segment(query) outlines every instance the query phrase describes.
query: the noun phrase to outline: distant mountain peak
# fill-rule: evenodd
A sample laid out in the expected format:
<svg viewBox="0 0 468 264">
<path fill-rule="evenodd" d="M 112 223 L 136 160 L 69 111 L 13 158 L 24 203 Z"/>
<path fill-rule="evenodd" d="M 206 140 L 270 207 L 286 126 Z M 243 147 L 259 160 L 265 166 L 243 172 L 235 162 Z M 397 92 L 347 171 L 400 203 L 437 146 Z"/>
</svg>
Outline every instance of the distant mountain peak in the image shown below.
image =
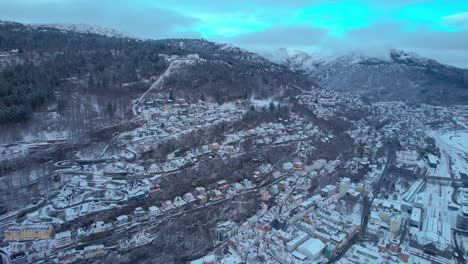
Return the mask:
<svg viewBox="0 0 468 264">
<path fill-rule="evenodd" d="M 129 34 L 122 32 L 118 30 L 101 26 L 81 23 L 77 24 L 57 23 L 52 23 L 50 24 L 30 24 L 30 26 L 35 27 L 46 27 L 53 28 L 66 31 L 71 31 L 79 33 L 84 33 L 95 34 L 110 37 L 134 38 L 136 38 Z"/>
<path fill-rule="evenodd" d="M 310 72 L 316 68 L 320 65 L 332 59 L 331 57 L 322 56 L 297 49 L 285 48 L 276 49 L 267 51 L 255 51 L 263 57 L 272 62 L 283 65 L 289 68 L 294 71 Z"/>
<path fill-rule="evenodd" d="M 13 21 L 0 20 L 0 25 L 5 26 L 11 25 L 12 26 L 21 26 L 28 27 L 32 29 L 55 29 L 63 31 L 70 31 L 78 33 L 91 34 L 95 34 L 110 37 L 115 37 L 128 38 L 139 39 L 131 35 L 115 29 L 102 26 L 80 23 L 76 24 L 60 23 L 50 23 L 46 24 L 36 23 L 21 23 Z"/>
</svg>

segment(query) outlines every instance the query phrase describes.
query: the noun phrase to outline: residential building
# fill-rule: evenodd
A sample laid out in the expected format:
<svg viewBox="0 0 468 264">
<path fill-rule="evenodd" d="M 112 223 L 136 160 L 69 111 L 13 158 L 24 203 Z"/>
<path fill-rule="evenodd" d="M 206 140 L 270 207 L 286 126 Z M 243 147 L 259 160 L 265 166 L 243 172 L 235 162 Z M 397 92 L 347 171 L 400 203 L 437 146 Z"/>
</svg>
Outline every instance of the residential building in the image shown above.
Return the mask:
<svg viewBox="0 0 468 264">
<path fill-rule="evenodd" d="M 55 234 L 55 237 L 54 237 L 56 245 L 57 248 L 69 245 L 73 243 L 72 235 L 70 231 L 66 231 L 64 232 L 63 232 Z"/>
<path fill-rule="evenodd" d="M 234 222 L 230 221 L 226 221 L 219 224 L 215 227 L 215 235 L 217 240 L 220 241 L 224 241 L 230 238 L 238 233 L 238 225 Z"/>
<path fill-rule="evenodd" d="M 53 233 L 53 229 L 52 225 L 31 225 L 29 226 L 21 226 L 9 227 L 5 232 L 5 241 L 30 240 L 39 239 L 50 239 Z"/>
<path fill-rule="evenodd" d="M 83 251 L 83 254 L 85 259 L 90 259 L 99 256 L 104 255 L 106 252 L 105 248 L 103 244 L 98 244 L 100 245 L 94 245 L 86 246 Z"/>
<path fill-rule="evenodd" d="M 419 207 L 414 207 L 411 214 L 410 219 L 410 225 L 415 227 L 420 228 L 422 224 L 422 209 L 418 208 Z"/>
<path fill-rule="evenodd" d="M 156 206 L 152 206 L 148 208 L 150 218 L 153 218 L 159 215 L 160 213 L 161 215 L 161 210 Z"/>
</svg>

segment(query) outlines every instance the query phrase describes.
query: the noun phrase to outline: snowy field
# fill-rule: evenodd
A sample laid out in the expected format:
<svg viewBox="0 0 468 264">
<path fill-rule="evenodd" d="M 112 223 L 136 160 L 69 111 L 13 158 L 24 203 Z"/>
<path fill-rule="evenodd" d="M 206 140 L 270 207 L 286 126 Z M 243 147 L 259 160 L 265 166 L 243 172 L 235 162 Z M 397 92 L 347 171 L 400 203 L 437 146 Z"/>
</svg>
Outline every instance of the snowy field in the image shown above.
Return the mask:
<svg viewBox="0 0 468 264">
<path fill-rule="evenodd" d="M 459 151 L 463 152 L 468 153 L 468 131 L 464 131 L 460 132 L 452 132 L 440 135 L 440 139 L 444 141 L 443 142 L 449 146 L 458 150 Z"/>
<path fill-rule="evenodd" d="M 457 178 L 461 177 L 459 173 L 468 173 L 468 130 L 463 131 L 443 132 L 435 132 L 431 133 L 435 140 L 437 147 L 441 150 L 440 164 L 437 166 L 436 173 L 437 176 L 448 175 L 448 173 L 451 173 L 453 177 Z"/>
</svg>

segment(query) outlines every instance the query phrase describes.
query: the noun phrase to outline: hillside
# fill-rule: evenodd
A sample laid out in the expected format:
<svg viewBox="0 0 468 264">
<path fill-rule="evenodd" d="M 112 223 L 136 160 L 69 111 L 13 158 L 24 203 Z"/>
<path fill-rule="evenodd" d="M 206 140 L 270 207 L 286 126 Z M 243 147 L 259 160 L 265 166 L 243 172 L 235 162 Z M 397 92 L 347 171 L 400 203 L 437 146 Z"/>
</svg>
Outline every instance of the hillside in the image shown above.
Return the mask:
<svg viewBox="0 0 468 264">
<path fill-rule="evenodd" d="M 366 97 L 372 101 L 389 101 L 393 100 L 418 103 L 439 104 L 461 104 L 468 101 L 468 70 L 442 64 L 434 60 L 421 57 L 415 54 L 397 50 L 391 50 L 388 59 L 374 58 L 353 54 L 332 59 L 325 60 L 306 53 L 293 53 L 286 57 L 276 61 L 296 71 L 305 73 L 324 88 L 337 91 L 356 92 Z M 272 62 L 276 59 L 269 57 Z"/>
<path fill-rule="evenodd" d="M 87 118 L 112 116 L 123 117 L 127 111 L 131 100 L 139 97 L 169 66 L 171 61 L 177 58 L 183 58 L 191 54 L 198 58 L 196 65 L 187 65 L 168 76 L 165 91 L 177 96 L 193 100 L 201 98 L 211 99 L 219 102 L 252 97 L 281 97 L 290 83 L 307 89 L 313 86 L 312 82 L 282 66 L 274 64 L 255 54 L 228 45 L 218 44 L 202 40 L 181 39 L 163 40 L 141 40 L 119 36 L 115 37 L 105 36 L 95 30 L 82 31 L 82 27 L 71 27 L 39 25 L 27 25 L 10 22 L 0 22 L 0 68 L 2 72 L 0 76 L 0 124 L 22 122 L 30 120 L 32 113 L 44 110 L 53 105 L 62 110 L 69 108 L 79 108 L 86 101 L 94 107 L 96 113 L 79 113 L 78 116 L 87 115 Z M 70 102 L 72 92 L 80 95 L 77 102 Z"/>
</svg>

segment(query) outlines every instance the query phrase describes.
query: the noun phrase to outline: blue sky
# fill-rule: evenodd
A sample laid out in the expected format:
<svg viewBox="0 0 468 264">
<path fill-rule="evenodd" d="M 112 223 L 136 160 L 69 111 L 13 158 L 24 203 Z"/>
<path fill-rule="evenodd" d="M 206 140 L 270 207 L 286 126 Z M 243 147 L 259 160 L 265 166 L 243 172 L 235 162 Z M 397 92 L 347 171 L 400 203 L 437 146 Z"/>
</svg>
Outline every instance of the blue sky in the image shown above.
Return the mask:
<svg viewBox="0 0 468 264">
<path fill-rule="evenodd" d="M 468 1 L 464 0 L 291 0 L 237 0 L 233 1 L 211 0 L 46 0 L 0 0 L 0 19 L 31 23 L 78 23 L 95 24 L 113 28 L 144 38 L 167 38 L 171 37 L 194 38 L 204 38 L 215 41 L 231 43 L 249 49 L 271 49 L 287 47 L 319 53 L 336 54 L 346 53 L 351 51 L 381 56 L 391 48 L 398 48 L 417 52 L 424 56 L 432 57 L 446 63 L 464 67 L 468 67 Z"/>
</svg>

